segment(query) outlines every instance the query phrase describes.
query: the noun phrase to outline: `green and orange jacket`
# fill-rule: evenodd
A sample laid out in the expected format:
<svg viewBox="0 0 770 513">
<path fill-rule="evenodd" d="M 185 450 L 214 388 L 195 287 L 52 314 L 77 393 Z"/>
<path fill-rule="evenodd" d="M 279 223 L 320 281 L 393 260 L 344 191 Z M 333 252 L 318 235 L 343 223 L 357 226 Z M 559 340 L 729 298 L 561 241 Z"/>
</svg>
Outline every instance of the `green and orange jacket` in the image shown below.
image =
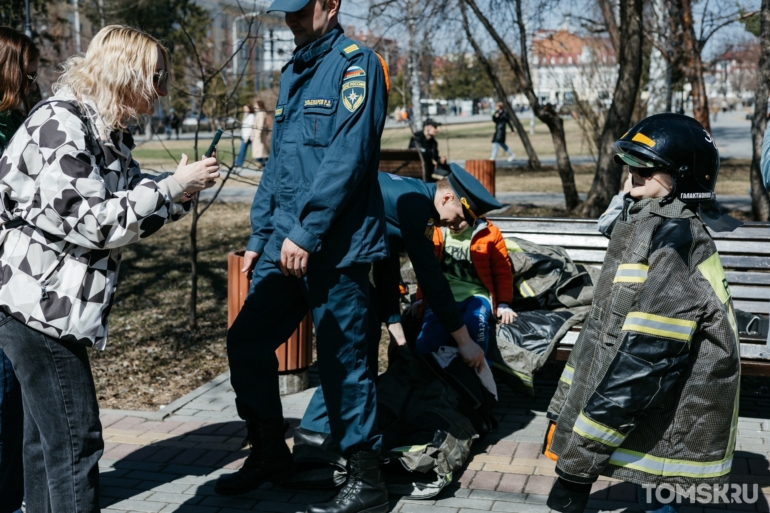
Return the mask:
<svg viewBox="0 0 770 513">
<path fill-rule="evenodd" d="M 505 242 L 499 229 L 486 219 L 480 219 L 474 228 L 472 237 L 470 254 L 473 265 L 481 281 L 492 297 L 492 305 L 495 311 L 499 303 L 510 304 L 513 300 L 513 277 L 512 268 Z M 444 241 L 446 228 L 436 226 L 433 233 L 434 253 L 440 262 L 444 249 Z M 422 299 L 422 291 L 418 288 L 416 299 Z"/>
</svg>

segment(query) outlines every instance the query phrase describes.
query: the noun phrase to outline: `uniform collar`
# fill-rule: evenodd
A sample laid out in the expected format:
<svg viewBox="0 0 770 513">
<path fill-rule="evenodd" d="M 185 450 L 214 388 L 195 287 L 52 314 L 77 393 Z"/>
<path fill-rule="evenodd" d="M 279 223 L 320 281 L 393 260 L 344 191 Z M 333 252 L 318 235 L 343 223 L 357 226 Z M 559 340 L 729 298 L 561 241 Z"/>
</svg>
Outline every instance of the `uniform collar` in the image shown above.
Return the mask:
<svg viewBox="0 0 770 513">
<path fill-rule="evenodd" d="M 343 30 L 338 24 L 326 34 L 317 40 L 312 42 L 307 45 L 297 49 L 294 54 L 293 61 L 298 64 L 305 65 L 311 63 L 319 57 L 329 52 L 334 47 L 337 42 L 344 34 Z"/>
<path fill-rule="evenodd" d="M 662 198 L 648 198 L 637 200 L 633 200 L 629 195 L 625 195 L 627 206 L 626 205 L 627 219 L 630 221 L 637 220 L 656 215 L 660 217 L 671 218 L 684 218 L 695 217 L 695 214 L 691 208 L 683 202 L 677 199 L 665 204 L 662 202 Z"/>
</svg>

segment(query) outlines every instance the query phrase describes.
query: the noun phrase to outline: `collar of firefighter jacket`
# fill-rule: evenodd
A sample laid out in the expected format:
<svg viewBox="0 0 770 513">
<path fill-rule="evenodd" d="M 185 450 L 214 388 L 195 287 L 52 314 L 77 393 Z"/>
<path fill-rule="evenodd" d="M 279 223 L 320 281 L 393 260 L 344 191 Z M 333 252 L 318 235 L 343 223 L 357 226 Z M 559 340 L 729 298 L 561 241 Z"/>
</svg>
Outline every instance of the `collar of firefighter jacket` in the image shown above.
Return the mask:
<svg viewBox="0 0 770 513">
<path fill-rule="evenodd" d="M 672 202 L 663 204 L 662 198 L 644 198 L 627 204 L 626 220 L 630 221 L 634 221 L 655 215 L 660 217 L 671 218 L 684 218 L 695 217 L 694 211 L 687 205 L 678 199 L 674 199 Z"/>
<path fill-rule="evenodd" d="M 344 34 L 343 29 L 338 25 L 333 28 L 326 34 L 320 38 L 296 50 L 294 56 L 294 62 L 301 65 L 306 66 L 313 62 L 319 57 L 326 54 L 334 47 L 337 42 Z"/>
</svg>

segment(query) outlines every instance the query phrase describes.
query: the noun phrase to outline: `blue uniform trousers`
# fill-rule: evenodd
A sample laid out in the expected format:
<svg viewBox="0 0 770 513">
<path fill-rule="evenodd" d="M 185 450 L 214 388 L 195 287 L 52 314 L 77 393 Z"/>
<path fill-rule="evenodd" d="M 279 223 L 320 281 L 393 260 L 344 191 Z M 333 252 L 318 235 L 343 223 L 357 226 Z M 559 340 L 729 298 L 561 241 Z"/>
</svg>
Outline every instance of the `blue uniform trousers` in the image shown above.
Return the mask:
<svg viewBox="0 0 770 513">
<path fill-rule="evenodd" d="M 312 311 L 315 328 L 319 375 L 323 388 L 323 397 L 329 408 L 329 425 L 332 436 L 344 453 L 347 449 L 368 450 L 379 449 L 381 436 L 376 432 L 376 403 L 374 377 L 367 364 L 367 329 L 371 326 L 369 320 L 369 264 L 361 264 L 339 269 L 311 269 L 303 279 L 282 274 L 277 264 L 263 257 L 257 263 L 250 292 L 239 315 L 228 333 L 228 354 L 231 372 L 231 383 L 236 394 L 236 406 L 240 417 L 246 421 L 282 419 L 282 409 L 278 385 L 278 363 L 274 352 L 292 333 L 308 310 Z"/>
<path fill-rule="evenodd" d="M 6 513 L 20 511 L 24 490 L 22 457 L 23 439 L 23 411 L 20 385 L 14 373 L 11 362 L 0 348 L 0 499 L 0 513 Z"/>
</svg>

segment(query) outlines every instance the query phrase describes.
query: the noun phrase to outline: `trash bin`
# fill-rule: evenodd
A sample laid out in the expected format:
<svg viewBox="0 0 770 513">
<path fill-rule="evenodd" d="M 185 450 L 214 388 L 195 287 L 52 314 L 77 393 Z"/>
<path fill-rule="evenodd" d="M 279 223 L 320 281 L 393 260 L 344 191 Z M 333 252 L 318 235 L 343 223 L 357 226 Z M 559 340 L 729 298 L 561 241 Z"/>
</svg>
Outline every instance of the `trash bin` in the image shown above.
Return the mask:
<svg viewBox="0 0 770 513">
<path fill-rule="evenodd" d="M 281 395 L 293 394 L 307 389 L 309 385 L 309 376 L 308 369 L 312 362 L 312 317 L 309 311 L 292 335 L 276 351 L 279 367 L 279 375 Z M 228 328 L 232 325 L 241 309 L 248 293 L 250 283 L 242 272 L 244 251 L 237 251 L 228 253 Z"/>
<path fill-rule="evenodd" d="M 494 196 L 495 194 L 495 162 L 490 160 L 467 160 L 465 165 L 466 167 L 466 171 L 479 180 L 490 193 Z"/>
</svg>

